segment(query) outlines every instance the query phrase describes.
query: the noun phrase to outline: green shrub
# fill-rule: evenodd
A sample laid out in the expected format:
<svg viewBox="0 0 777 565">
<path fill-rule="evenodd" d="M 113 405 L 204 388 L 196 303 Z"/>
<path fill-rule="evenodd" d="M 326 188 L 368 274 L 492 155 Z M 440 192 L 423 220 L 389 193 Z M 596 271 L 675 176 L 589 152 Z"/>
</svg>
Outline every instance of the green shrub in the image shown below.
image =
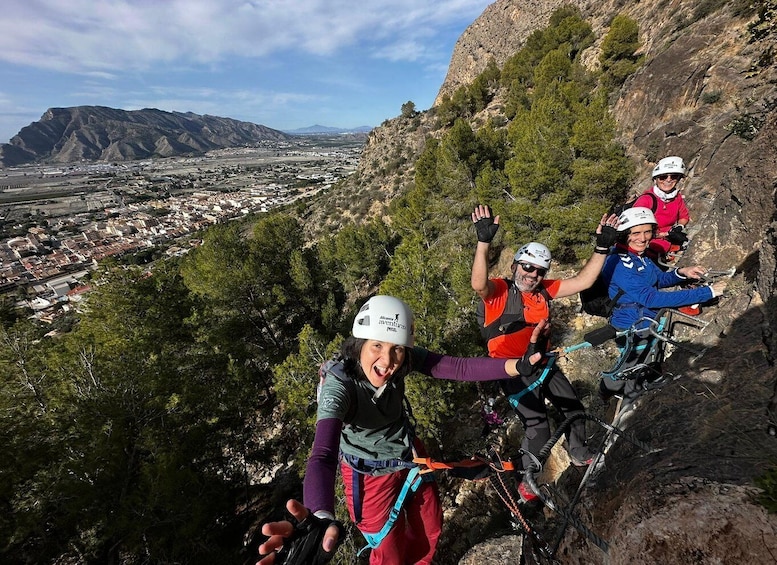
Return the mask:
<svg viewBox="0 0 777 565">
<path fill-rule="evenodd" d="M 765 507 L 770 513 L 777 513 L 777 468 L 772 468 L 763 475 L 754 479 L 754 483 L 763 491 L 757 498 L 758 503 Z"/>
<path fill-rule="evenodd" d="M 701 97 L 701 101 L 706 104 L 715 104 L 721 99 L 722 93 L 719 89 L 715 91 L 707 92 L 703 93 Z"/>
<path fill-rule="evenodd" d="M 755 138 L 763 124 L 763 118 L 760 117 L 753 114 L 743 114 L 733 119 L 729 127 L 732 133 L 745 140 L 750 141 Z"/>
</svg>

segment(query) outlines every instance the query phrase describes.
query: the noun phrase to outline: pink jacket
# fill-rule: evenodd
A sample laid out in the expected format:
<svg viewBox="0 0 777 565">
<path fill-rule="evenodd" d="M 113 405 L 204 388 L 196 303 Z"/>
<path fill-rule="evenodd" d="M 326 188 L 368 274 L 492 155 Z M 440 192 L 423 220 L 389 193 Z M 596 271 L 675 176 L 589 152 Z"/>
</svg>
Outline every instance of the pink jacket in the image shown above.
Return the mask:
<svg viewBox="0 0 777 565">
<path fill-rule="evenodd" d="M 658 198 L 655 199 L 657 203 L 657 208 L 654 213 L 658 226 L 658 232 L 663 233 L 667 232 L 681 219 L 690 220 L 690 216 L 682 195 L 678 194 L 676 197 L 669 201 L 663 201 Z M 634 203 L 634 207 L 641 206 L 653 209 L 653 199 L 646 193 L 638 198 Z"/>
</svg>

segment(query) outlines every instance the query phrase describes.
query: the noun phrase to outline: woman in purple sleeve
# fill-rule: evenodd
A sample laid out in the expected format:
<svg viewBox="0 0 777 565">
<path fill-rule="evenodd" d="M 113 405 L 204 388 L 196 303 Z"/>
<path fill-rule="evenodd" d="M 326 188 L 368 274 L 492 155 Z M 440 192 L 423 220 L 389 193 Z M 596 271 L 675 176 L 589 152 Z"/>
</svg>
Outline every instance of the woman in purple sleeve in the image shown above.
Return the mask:
<svg viewBox="0 0 777 565">
<path fill-rule="evenodd" d="M 350 516 L 372 548 L 370 564 L 430 564 L 434 555 L 442 524 L 442 510 L 437 486 L 431 473 L 418 476 L 418 467 L 411 463 L 414 457 L 426 455 L 423 444 L 415 435 L 409 416 L 404 393 L 406 376 L 412 371 L 443 379 L 467 381 L 497 380 L 529 373 L 542 356 L 540 352 L 522 359 L 461 358 L 441 355 L 414 346 L 414 317 L 408 305 L 395 297 L 381 295 L 372 297 L 362 306 L 353 323 L 352 336 L 345 340 L 339 357 L 328 362 L 322 368 L 327 374 L 320 388 L 315 438 L 304 477 L 304 505 L 290 500 L 286 507 L 297 521 L 297 526 L 287 521 L 264 524 L 262 533 L 271 537 L 258 549 L 267 555 L 258 565 L 275 563 L 275 551 L 289 552 L 289 561 L 294 562 L 293 552 L 307 551 L 306 563 L 325 563 L 332 558 L 343 535 L 342 525 L 335 519 L 335 481 L 338 464 L 341 469 Z"/>
</svg>

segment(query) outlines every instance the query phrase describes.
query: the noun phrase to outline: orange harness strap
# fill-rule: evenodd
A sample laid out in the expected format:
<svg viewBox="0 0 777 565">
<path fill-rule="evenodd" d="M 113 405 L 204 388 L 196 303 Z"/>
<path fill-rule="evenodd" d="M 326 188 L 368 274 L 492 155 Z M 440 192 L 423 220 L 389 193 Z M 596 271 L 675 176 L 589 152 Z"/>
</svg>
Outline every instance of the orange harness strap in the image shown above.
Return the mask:
<svg viewBox="0 0 777 565">
<path fill-rule="evenodd" d="M 515 470 L 513 463 L 510 461 L 500 460 L 500 465 L 498 466 L 489 461 L 476 456 L 471 458 L 457 461 L 438 461 L 428 457 L 425 458 L 421 457 L 414 458 L 413 462 L 423 467 L 420 473 L 426 473 L 437 470 L 450 470 L 458 468 L 462 468 L 469 469 L 487 466 L 498 472 L 507 472 Z"/>
</svg>

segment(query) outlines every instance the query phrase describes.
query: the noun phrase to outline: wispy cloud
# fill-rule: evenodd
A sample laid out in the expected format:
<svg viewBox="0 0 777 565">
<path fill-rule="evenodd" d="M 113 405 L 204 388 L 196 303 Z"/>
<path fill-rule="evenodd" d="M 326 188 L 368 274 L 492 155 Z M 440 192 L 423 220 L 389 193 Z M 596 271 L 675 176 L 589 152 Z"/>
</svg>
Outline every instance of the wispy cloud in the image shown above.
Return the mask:
<svg viewBox="0 0 777 565">
<path fill-rule="evenodd" d="M 420 51 L 401 47 L 421 44 L 438 29 L 453 21 L 476 17 L 488 3 L 483 1 L 444 0 L 421 2 L 414 0 L 374 0 L 369 2 L 345 0 L 278 0 L 252 1 L 230 0 L 134 0 L 68 0 L 5 1 L 0 26 L 0 59 L 11 63 L 67 72 L 106 71 L 122 69 L 145 69 L 157 63 L 180 60 L 206 64 L 236 55 L 261 58 L 278 52 L 298 50 L 317 55 L 326 55 L 364 45 L 377 56 L 416 60 Z"/>
<path fill-rule="evenodd" d="M 444 76 L 455 38 L 481 13 L 490 0 L 262 0 L 16 0 L 4 0 L 0 24 L 0 143 L 55 106 L 102 105 L 126 109 L 153 108 L 220 115 L 288 129 L 319 123 L 334 125 L 375 125 L 397 114 L 403 102 L 414 99 L 420 109 L 431 103 Z"/>
</svg>

